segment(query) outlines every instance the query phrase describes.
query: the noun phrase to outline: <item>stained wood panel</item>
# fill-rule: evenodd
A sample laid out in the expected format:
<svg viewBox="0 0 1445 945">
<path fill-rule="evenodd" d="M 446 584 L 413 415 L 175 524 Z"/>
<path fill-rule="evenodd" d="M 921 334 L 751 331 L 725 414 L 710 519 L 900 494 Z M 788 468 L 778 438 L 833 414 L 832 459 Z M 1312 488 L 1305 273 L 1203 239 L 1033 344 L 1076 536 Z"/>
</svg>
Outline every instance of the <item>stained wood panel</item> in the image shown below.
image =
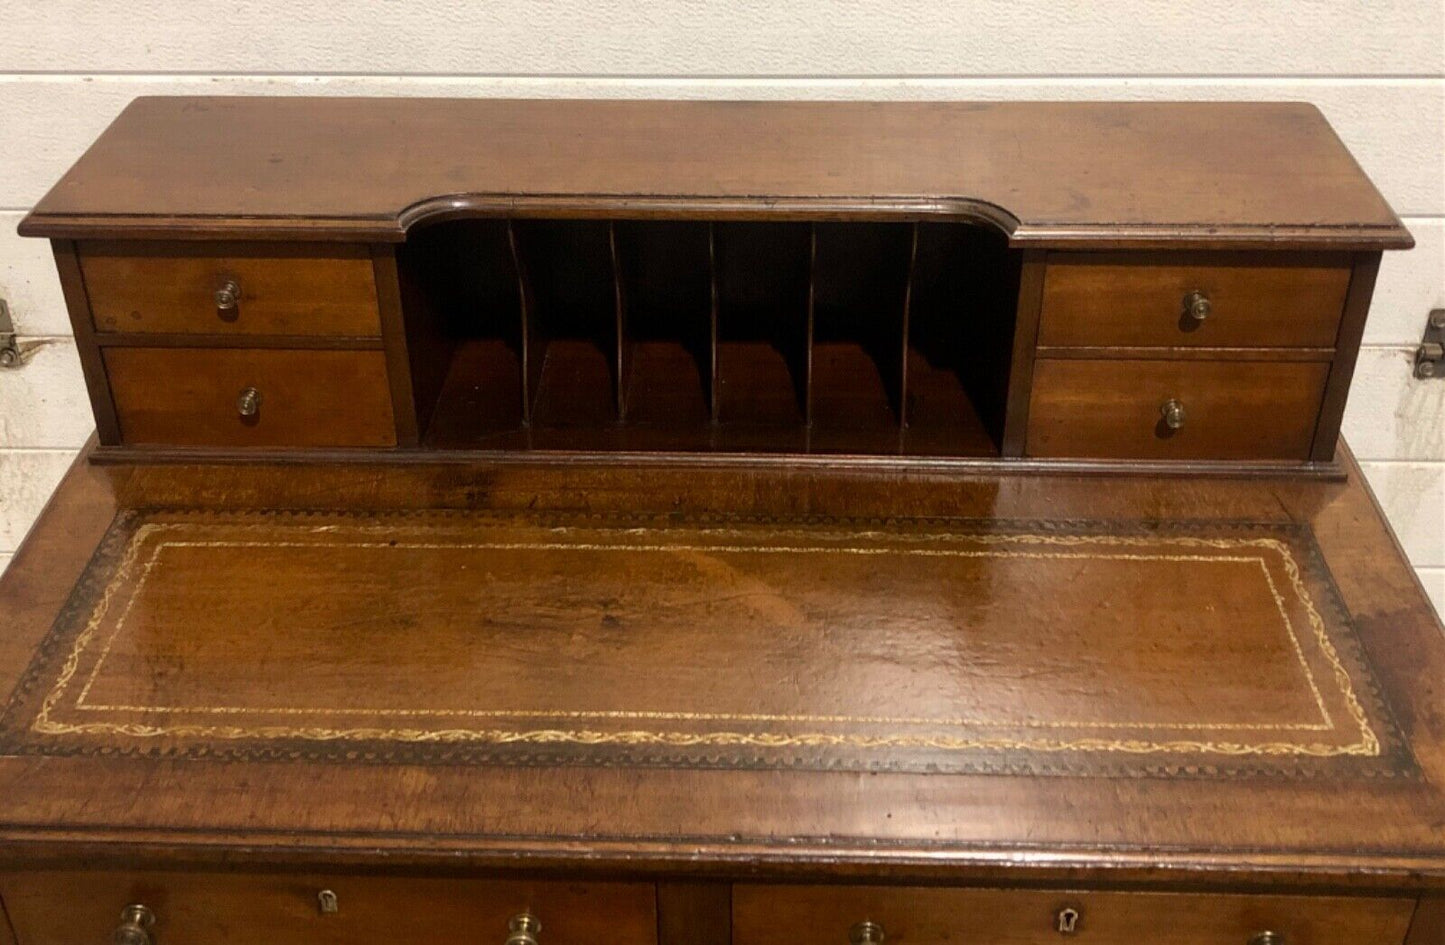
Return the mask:
<svg viewBox="0 0 1445 945">
<path fill-rule="evenodd" d="M 515 869 L 524 857 L 540 872 L 735 876 L 742 857 L 756 877 L 818 880 L 820 874 L 881 883 L 1074 884 L 1096 881 L 1283 890 L 1326 887 L 1379 894 L 1439 886 L 1445 863 L 1439 832 L 1445 764 L 1431 688 L 1445 672 L 1445 636 L 1352 464 L 1346 481 L 1210 479 L 866 473 L 822 475 L 815 469 L 634 468 L 536 461 L 529 464 L 307 464 L 77 466 L 0 581 L 0 680 L 16 692 L 118 508 L 398 510 L 432 508 L 533 512 L 545 529 L 553 510 L 582 508 L 630 529 L 643 511 L 665 524 L 693 515 L 720 529 L 735 528 L 751 514 L 770 532 L 821 525 L 818 516 L 846 517 L 850 527 L 889 532 L 905 515 L 969 523 L 1029 520 L 1065 532 L 1086 521 L 1176 535 L 1178 529 L 1258 524 L 1307 530 L 1324 566 L 1420 773 L 1412 777 L 1163 776 L 1115 777 L 882 773 L 591 765 L 386 764 L 374 759 L 312 761 L 284 751 L 261 763 L 105 754 L 44 758 L 0 751 L 0 792 L 7 800 L 0 860 L 24 871 L 48 856 L 77 857 L 125 871 L 178 863 L 296 863 L 321 857 L 395 869 Z M 1058 603 L 1058 620 L 1086 612 L 1105 622 L 1136 597 L 1112 593 L 1094 598 L 1085 612 Z M 776 672 L 752 679 L 719 674 L 703 691 L 726 683 L 753 696 L 782 689 Z M 841 668 L 873 672 L 893 665 L 896 647 L 857 652 Z M 1054 586 L 1038 585 L 1026 599 L 1047 613 Z M 1345 762 L 1355 772 L 1383 769 L 1367 756 Z M 1252 688 L 1268 683 L 1241 652 Z M 627 691 L 646 695 L 651 680 L 633 675 Z M 979 581 L 977 606 L 986 609 L 991 581 Z M 1024 673 L 1021 682 L 1047 689 L 1049 678 Z M 482 673 L 468 678 L 475 693 L 493 681 Z M 6 720 L 25 726 L 27 717 L 7 705 Z M 1041 849 L 1066 852 L 1067 862 L 1038 854 Z M 855 684 L 850 692 L 889 696 Z"/>
<path fill-rule="evenodd" d="M 264 942 L 288 945 L 429 945 L 439 942 L 507 940 L 509 917 L 528 911 L 542 923 L 541 940 L 558 945 L 587 945 L 602 940 L 648 945 L 657 941 L 655 890 L 649 883 L 590 882 L 576 883 L 499 879 L 428 879 L 347 875 L 342 872 L 298 874 L 227 875 L 198 872 L 76 872 L 35 870 L 23 873 L 0 872 L 0 888 L 22 944 L 108 942 L 124 908 L 131 903 L 145 904 L 157 917 L 153 931 L 156 941 L 206 945 L 245 942 Z M 337 912 L 322 914 L 317 894 L 324 889 L 336 894 Z"/>
<path fill-rule="evenodd" d="M 825 887 L 737 885 L 733 894 L 735 940 L 753 945 L 834 945 L 849 941 L 849 928 L 863 920 L 879 924 L 888 940 L 911 942 L 986 942 L 1001 945 L 1042 945 L 1071 939 L 1058 931 L 1058 913 L 1067 908 L 1078 912 L 1076 940 L 1091 943 L 1157 942 L 1161 945 L 1244 945 L 1261 932 L 1274 931 L 1284 943 L 1300 942 L 1312 945 L 1401 945 L 1415 907 L 1412 899 L 1351 899 L 1335 897 L 1146 894 L 1059 890 L 907 889 L 859 886 Z"/>
<path fill-rule="evenodd" d="M 1351 275 L 1351 259 L 1340 255 L 1126 254 L 1059 253 L 1050 255 L 1044 279 L 1039 345 L 1090 346 L 1334 347 Z M 1205 296 L 1212 309 L 1202 320 L 1185 311 L 1184 299 L 1196 292 Z"/>
<path fill-rule="evenodd" d="M 396 438 L 384 353 L 380 351 L 326 351 L 198 349 L 107 348 L 104 357 L 120 421 L 122 439 L 127 445 L 258 446 L 395 446 Z M 255 390 L 260 402 L 253 416 L 242 415 L 237 400 L 245 390 Z"/>
<path fill-rule="evenodd" d="M 731 945 L 733 940 L 731 928 L 731 884 L 724 882 L 681 882 L 660 882 L 658 889 L 659 937 L 661 945 Z"/>
<path fill-rule="evenodd" d="M 134 242 L 84 243 L 79 246 L 80 261 L 97 332 L 183 333 L 248 336 L 269 335 L 378 337 L 380 333 L 377 292 L 370 255 L 365 246 L 327 247 L 289 245 L 259 246 L 245 243 L 191 244 Z M 227 283 L 239 288 L 239 298 L 233 308 L 218 309 L 214 296 Z"/>
<path fill-rule="evenodd" d="M 1124 457 L 1142 459 L 1223 459 L 1268 458 L 1303 460 L 1308 458 L 1329 364 L 1250 361 L 1073 360 L 1044 358 L 1035 362 L 1025 455 L 1036 457 Z M 1169 429 L 1162 414 L 1165 403 L 1181 404 L 1183 419 L 1180 429 Z"/>
<path fill-rule="evenodd" d="M 986 217 L 1019 240 L 1047 246 L 1083 240 L 1272 245 L 1285 241 L 1376 247 L 1409 245 L 1409 236 L 1313 105 L 1285 103 L 790 103 L 510 101 L 220 97 L 138 99 L 21 225 L 28 235 L 65 236 L 144 224 L 154 231 L 303 233 L 398 240 L 409 224 L 433 211 L 455 213 L 459 204 L 494 212 L 533 207 L 672 213 L 689 206 L 717 214 L 755 214 L 760 203 L 824 215 L 903 208 Z M 424 142 L 426 159 L 407 159 Z"/>
<path fill-rule="evenodd" d="M 1407 945 L 1431 945 L 1436 942 L 1445 941 L 1445 898 L 1427 895 L 1420 900 L 1411 924 Z"/>
<path fill-rule="evenodd" d="M 0 945 L 17 945 L 14 930 L 6 912 L 4 906 L 3 901 L 0 901 Z"/>
</svg>

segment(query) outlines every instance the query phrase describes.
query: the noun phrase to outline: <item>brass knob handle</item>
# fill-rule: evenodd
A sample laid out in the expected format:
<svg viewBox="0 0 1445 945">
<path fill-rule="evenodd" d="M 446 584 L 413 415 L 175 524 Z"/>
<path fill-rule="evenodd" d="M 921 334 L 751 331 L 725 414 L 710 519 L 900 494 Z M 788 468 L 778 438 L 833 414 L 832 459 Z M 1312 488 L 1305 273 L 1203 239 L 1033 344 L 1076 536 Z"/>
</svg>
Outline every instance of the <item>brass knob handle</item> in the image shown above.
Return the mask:
<svg viewBox="0 0 1445 945">
<path fill-rule="evenodd" d="M 258 414 L 261 403 L 261 395 L 255 387 L 247 387 L 240 392 L 237 399 L 237 411 L 242 418 L 251 418 Z"/>
<path fill-rule="evenodd" d="M 229 313 L 236 310 L 241 296 L 241 288 L 235 280 L 227 280 L 214 292 L 214 301 L 218 312 Z"/>
<path fill-rule="evenodd" d="M 121 922 L 113 933 L 113 945 L 153 945 L 153 939 L 150 932 L 155 923 L 155 917 L 152 911 L 144 905 L 134 904 L 126 906 L 121 915 Z"/>
<path fill-rule="evenodd" d="M 1208 318 L 1212 310 L 1212 304 L 1210 298 L 1204 293 L 1197 290 L 1186 295 L 1183 300 L 1183 307 L 1186 315 L 1197 322 L 1202 322 Z"/>
<path fill-rule="evenodd" d="M 852 926 L 849 932 L 849 940 L 852 945 L 882 945 L 887 934 L 881 924 L 870 921 L 862 921 Z"/>
<path fill-rule="evenodd" d="M 539 920 L 529 912 L 524 912 L 512 916 L 508 922 L 508 928 L 509 934 L 506 940 L 506 945 L 538 945 L 538 935 L 542 928 Z"/>
<path fill-rule="evenodd" d="M 1164 424 L 1169 430 L 1178 430 L 1183 427 L 1185 419 L 1184 405 L 1178 399 L 1170 399 L 1161 405 L 1160 409 Z"/>
<path fill-rule="evenodd" d="M 1285 941 L 1285 937 L 1281 934 L 1275 931 L 1265 930 L 1252 935 L 1248 941 L 1248 945 L 1284 945 Z"/>
</svg>

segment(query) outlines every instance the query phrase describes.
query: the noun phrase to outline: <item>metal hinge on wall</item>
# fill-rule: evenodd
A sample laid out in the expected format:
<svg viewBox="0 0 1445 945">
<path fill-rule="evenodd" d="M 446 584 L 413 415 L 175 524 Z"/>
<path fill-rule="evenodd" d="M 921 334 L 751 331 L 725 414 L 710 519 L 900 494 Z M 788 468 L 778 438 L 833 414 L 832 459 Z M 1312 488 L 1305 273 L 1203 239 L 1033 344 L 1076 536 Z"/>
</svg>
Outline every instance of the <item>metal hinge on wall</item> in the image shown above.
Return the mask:
<svg viewBox="0 0 1445 945">
<path fill-rule="evenodd" d="M 0 367 L 14 367 L 19 365 L 21 358 L 20 352 L 7 303 L 0 298 Z"/>
<path fill-rule="evenodd" d="M 1422 379 L 1445 378 L 1445 309 L 1434 309 L 1429 315 L 1423 339 L 1415 354 L 1415 377 Z"/>
<path fill-rule="evenodd" d="M 34 354 L 36 350 L 47 345 L 57 343 L 58 339 L 52 338 L 33 339 L 22 345 L 18 340 L 7 303 L 0 298 L 0 368 L 14 369 L 23 366 Z"/>
</svg>

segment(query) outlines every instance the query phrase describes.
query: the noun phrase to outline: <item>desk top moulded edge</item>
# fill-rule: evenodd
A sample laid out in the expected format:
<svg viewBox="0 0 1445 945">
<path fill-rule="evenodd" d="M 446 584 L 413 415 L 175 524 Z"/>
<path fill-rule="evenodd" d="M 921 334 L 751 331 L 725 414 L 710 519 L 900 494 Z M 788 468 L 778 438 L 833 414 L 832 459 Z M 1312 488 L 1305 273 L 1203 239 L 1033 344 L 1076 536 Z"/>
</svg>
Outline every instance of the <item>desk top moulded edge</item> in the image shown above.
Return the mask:
<svg viewBox="0 0 1445 945">
<path fill-rule="evenodd" d="M 758 219 L 962 219 L 997 226 L 1015 245 L 1039 248 L 1214 248 L 1374 250 L 1412 246 L 1411 236 L 1315 106 L 1302 103 L 946 102 L 729 102 L 233 97 L 143 97 L 132 102 L 20 225 L 21 235 L 56 238 L 285 239 L 397 242 L 418 223 L 465 216 Z"/>
</svg>

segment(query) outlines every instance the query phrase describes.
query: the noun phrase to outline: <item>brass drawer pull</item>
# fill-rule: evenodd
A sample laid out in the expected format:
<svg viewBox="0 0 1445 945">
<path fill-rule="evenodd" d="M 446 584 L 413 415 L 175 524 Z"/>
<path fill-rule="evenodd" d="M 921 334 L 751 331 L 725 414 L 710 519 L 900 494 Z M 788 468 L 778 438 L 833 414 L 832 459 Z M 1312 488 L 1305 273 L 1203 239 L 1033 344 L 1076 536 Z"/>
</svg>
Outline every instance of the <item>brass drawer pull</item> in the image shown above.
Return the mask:
<svg viewBox="0 0 1445 945">
<path fill-rule="evenodd" d="M 1265 930 L 1252 935 L 1248 941 L 1248 945 L 1285 945 L 1285 937 L 1280 933 L 1269 930 Z"/>
<path fill-rule="evenodd" d="M 1184 314 L 1195 322 L 1200 323 L 1206 320 L 1212 312 L 1212 302 L 1205 293 L 1196 290 L 1184 296 L 1183 303 Z"/>
<path fill-rule="evenodd" d="M 508 922 L 508 928 L 509 934 L 504 945 L 538 945 L 538 936 L 542 927 L 540 921 L 528 911 L 512 916 Z"/>
<path fill-rule="evenodd" d="M 154 940 L 150 932 L 155 923 L 155 916 L 149 908 L 140 904 L 132 904 L 124 908 L 121 917 L 121 923 L 116 928 L 113 934 L 113 945 L 153 945 Z"/>
<path fill-rule="evenodd" d="M 241 297 L 241 288 L 235 280 L 226 280 L 214 293 L 214 301 L 217 311 L 224 317 L 233 315 L 237 312 L 239 301 Z"/>
<path fill-rule="evenodd" d="M 1171 431 L 1177 431 L 1183 427 L 1185 419 L 1185 413 L 1184 406 L 1180 400 L 1171 398 L 1162 404 L 1160 410 L 1164 425 Z"/>
<path fill-rule="evenodd" d="M 850 945 L 882 945 L 886 936 L 885 931 L 881 924 L 870 921 L 863 921 L 852 926 L 849 932 L 849 939 Z"/>
<path fill-rule="evenodd" d="M 247 387 L 240 392 L 237 399 L 237 411 L 242 418 L 252 418 L 258 414 L 261 403 L 261 395 L 255 387 Z"/>
</svg>

